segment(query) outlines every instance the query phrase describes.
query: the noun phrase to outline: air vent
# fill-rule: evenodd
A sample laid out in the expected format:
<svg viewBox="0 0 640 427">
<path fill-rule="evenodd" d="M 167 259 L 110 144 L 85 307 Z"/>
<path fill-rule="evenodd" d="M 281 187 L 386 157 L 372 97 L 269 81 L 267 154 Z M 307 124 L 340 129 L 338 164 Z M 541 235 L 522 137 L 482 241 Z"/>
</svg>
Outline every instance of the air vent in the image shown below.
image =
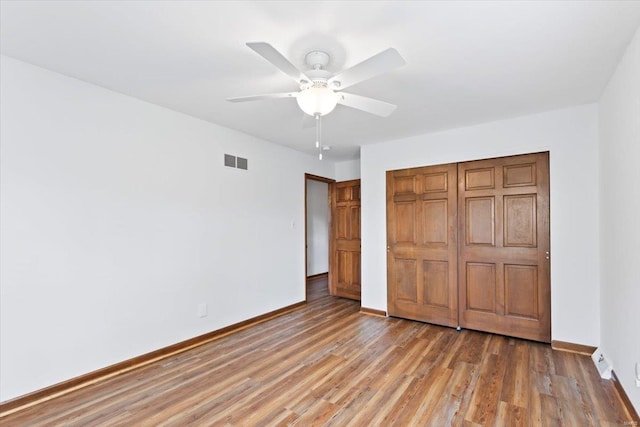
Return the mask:
<svg viewBox="0 0 640 427">
<path fill-rule="evenodd" d="M 248 160 L 245 158 L 237 157 L 237 168 L 239 169 L 248 170 Z"/>
<path fill-rule="evenodd" d="M 224 164 L 225 166 L 235 168 L 236 166 L 236 157 L 232 155 L 226 154 L 224 154 Z"/>
<path fill-rule="evenodd" d="M 227 167 L 236 168 L 244 170 L 248 170 L 248 159 L 234 156 L 229 154 L 224 154 L 224 165 Z"/>
</svg>

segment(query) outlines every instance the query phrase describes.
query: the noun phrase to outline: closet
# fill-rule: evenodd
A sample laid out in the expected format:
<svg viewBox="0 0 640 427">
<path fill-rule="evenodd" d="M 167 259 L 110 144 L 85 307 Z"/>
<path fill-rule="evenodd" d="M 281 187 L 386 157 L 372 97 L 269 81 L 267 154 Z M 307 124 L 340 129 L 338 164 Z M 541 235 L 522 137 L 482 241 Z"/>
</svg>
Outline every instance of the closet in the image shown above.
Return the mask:
<svg viewBox="0 0 640 427">
<path fill-rule="evenodd" d="M 453 327 L 461 327 L 550 343 L 549 153 L 539 153 L 392 171 L 387 172 L 387 256 L 388 315 Z"/>
</svg>

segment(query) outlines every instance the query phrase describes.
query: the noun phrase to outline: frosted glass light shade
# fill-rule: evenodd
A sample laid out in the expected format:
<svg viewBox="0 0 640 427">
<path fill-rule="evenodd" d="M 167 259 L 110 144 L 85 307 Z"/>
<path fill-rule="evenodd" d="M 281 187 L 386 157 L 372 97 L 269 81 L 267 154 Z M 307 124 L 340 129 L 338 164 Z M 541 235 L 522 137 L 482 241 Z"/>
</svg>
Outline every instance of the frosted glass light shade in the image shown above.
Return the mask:
<svg viewBox="0 0 640 427">
<path fill-rule="evenodd" d="M 332 112 L 336 105 L 338 100 L 338 95 L 330 89 L 325 86 L 312 86 L 299 93 L 296 99 L 300 108 L 307 114 L 314 116 L 318 114 L 322 116 Z"/>
</svg>

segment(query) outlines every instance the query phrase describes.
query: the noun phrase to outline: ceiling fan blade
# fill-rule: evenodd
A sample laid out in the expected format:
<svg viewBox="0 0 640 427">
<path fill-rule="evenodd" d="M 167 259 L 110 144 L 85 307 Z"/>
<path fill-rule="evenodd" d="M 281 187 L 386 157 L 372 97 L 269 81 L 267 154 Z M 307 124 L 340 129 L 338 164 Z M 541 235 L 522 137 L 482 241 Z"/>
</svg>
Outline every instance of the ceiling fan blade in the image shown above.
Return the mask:
<svg viewBox="0 0 640 427">
<path fill-rule="evenodd" d="M 348 69 L 343 71 L 337 75 L 328 80 L 329 85 L 336 90 L 341 90 L 349 87 L 363 81 L 392 70 L 406 64 L 405 60 L 402 57 L 394 48 L 390 48 Z"/>
<path fill-rule="evenodd" d="M 241 102 L 259 100 L 267 99 L 288 98 L 295 98 L 298 96 L 298 92 L 288 92 L 284 93 L 276 93 L 256 95 L 238 97 L 228 98 L 225 100 L 232 102 Z"/>
<path fill-rule="evenodd" d="M 270 44 L 263 42 L 248 42 L 246 45 L 287 75 L 297 82 L 299 84 L 309 82 L 311 81 L 302 71 L 298 70 L 295 66 Z"/>
<path fill-rule="evenodd" d="M 346 106 L 364 111 L 382 117 L 388 117 L 398 106 L 382 101 L 349 93 L 340 92 L 338 103 Z"/>
</svg>

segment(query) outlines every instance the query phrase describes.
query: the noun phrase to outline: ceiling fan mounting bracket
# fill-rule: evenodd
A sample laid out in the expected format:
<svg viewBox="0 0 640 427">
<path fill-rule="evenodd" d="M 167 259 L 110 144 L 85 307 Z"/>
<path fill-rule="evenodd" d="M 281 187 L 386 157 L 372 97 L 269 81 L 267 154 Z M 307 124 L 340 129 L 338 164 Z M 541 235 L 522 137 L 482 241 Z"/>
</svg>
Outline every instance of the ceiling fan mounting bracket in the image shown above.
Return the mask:
<svg viewBox="0 0 640 427">
<path fill-rule="evenodd" d="M 311 78 L 311 82 L 305 81 L 301 81 L 301 89 L 302 89 L 311 85 L 319 85 L 326 86 L 329 79 L 332 75 L 332 74 L 324 68 L 329 64 L 330 57 L 326 52 L 320 51 L 311 51 L 305 55 L 305 62 L 311 69 L 306 72 L 307 76 Z M 340 87 L 340 81 L 332 81 L 332 88 L 336 89 Z"/>
<path fill-rule="evenodd" d="M 313 69 L 322 69 L 328 65 L 329 61 L 329 56 L 326 52 L 320 51 L 312 51 L 307 53 L 305 57 L 305 63 Z"/>
</svg>

